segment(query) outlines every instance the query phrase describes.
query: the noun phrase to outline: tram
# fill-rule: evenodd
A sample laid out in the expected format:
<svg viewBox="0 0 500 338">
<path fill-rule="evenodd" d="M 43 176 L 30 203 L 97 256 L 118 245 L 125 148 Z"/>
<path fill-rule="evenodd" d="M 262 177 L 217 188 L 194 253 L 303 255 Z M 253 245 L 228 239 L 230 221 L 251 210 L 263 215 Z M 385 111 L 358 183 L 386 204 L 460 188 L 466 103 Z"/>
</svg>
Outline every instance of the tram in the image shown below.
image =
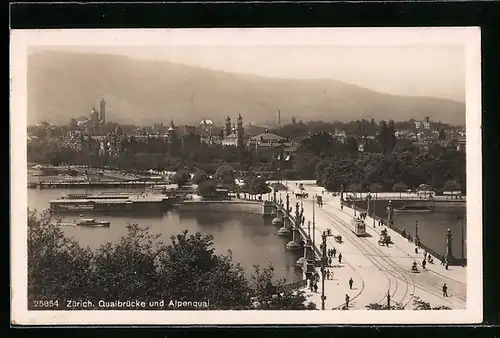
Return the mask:
<svg viewBox="0 0 500 338">
<path fill-rule="evenodd" d="M 351 221 L 352 230 L 355 235 L 359 237 L 361 237 L 366 236 L 367 232 L 366 231 L 366 226 L 365 221 L 358 217 L 353 217 Z"/>
</svg>

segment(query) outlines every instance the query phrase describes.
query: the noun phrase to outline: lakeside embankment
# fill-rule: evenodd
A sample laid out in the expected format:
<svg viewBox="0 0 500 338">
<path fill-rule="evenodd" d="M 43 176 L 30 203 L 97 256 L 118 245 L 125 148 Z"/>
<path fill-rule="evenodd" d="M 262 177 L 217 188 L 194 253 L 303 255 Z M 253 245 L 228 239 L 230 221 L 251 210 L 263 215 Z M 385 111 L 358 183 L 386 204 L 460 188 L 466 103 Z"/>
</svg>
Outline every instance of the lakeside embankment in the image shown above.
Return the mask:
<svg viewBox="0 0 500 338">
<path fill-rule="evenodd" d="M 265 216 L 271 215 L 273 210 L 273 203 L 268 201 L 238 200 L 200 200 L 192 201 L 194 200 L 183 201 L 179 206 L 179 212 L 233 212 L 259 214 Z"/>
</svg>

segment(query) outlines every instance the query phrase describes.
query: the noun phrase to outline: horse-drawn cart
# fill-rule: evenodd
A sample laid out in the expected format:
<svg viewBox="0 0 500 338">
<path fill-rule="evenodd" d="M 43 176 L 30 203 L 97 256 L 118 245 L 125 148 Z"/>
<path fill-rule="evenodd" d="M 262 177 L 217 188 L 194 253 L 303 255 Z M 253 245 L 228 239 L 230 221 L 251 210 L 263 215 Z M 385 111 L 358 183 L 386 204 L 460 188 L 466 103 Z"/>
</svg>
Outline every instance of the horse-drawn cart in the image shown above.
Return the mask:
<svg viewBox="0 0 500 338">
<path fill-rule="evenodd" d="M 380 238 L 378 242 L 379 245 L 384 245 L 388 246 L 392 243 L 391 238 L 387 233 L 387 230 L 385 229 L 383 229 L 380 234 Z"/>
</svg>

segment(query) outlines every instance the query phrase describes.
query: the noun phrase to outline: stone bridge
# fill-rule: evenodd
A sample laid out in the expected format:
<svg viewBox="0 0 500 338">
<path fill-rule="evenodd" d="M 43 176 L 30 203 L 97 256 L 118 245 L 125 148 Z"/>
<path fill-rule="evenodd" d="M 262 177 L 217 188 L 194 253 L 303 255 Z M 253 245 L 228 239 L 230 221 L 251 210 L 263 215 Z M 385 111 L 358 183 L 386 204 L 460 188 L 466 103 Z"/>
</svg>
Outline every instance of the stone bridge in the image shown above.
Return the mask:
<svg viewBox="0 0 500 338">
<path fill-rule="evenodd" d="M 322 255 L 320 248 L 314 244 L 310 234 L 311 233 L 310 224 L 306 229 L 304 226 L 303 208 L 301 208 L 298 202 L 295 205 L 295 211 L 290 205 L 290 195 L 287 193 L 285 201 L 277 200 L 275 192 L 271 201 L 266 201 L 268 206 L 273 208 L 272 213 L 273 217 L 272 224 L 282 226 L 278 231 L 278 235 L 290 237 L 290 242 L 287 243 L 286 248 L 290 250 L 303 250 L 303 256 L 297 261 L 297 265 L 301 267 L 307 280 L 315 271 L 315 267 Z"/>
</svg>

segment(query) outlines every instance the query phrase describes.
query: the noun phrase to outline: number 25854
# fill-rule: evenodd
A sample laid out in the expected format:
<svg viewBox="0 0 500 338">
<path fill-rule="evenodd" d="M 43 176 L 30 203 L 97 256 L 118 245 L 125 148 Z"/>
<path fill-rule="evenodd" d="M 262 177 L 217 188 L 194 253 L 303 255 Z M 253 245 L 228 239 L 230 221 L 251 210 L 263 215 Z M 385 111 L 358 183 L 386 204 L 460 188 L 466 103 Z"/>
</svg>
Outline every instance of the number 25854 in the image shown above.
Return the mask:
<svg viewBox="0 0 500 338">
<path fill-rule="evenodd" d="M 45 308 L 58 307 L 59 305 L 59 301 L 57 300 L 35 300 L 33 304 L 35 308 L 36 307 L 41 308 Z"/>
</svg>

